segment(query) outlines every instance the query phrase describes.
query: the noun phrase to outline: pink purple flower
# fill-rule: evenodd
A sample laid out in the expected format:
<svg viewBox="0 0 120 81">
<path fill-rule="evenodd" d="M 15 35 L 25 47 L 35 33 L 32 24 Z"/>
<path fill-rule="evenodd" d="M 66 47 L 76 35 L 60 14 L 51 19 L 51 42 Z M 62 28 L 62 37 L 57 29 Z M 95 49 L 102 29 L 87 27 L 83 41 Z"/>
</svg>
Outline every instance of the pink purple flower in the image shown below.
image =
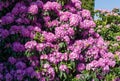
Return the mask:
<svg viewBox="0 0 120 81">
<path fill-rule="evenodd" d="M 37 44 L 37 42 L 35 41 L 29 41 L 25 44 L 25 48 L 28 49 L 34 49 Z"/>
<path fill-rule="evenodd" d="M 62 71 L 66 71 L 68 69 L 66 65 L 63 64 L 59 66 L 59 70 Z"/>
<path fill-rule="evenodd" d="M 38 6 L 35 4 L 34 4 L 30 5 L 30 7 L 28 8 L 28 12 L 34 15 L 38 13 Z"/>
</svg>

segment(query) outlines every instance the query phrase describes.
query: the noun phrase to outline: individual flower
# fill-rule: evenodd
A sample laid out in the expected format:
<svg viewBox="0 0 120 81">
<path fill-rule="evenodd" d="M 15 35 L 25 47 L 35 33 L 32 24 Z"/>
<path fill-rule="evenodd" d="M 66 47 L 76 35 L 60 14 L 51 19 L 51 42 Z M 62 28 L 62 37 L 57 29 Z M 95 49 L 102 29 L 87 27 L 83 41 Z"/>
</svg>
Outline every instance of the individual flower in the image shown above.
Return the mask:
<svg viewBox="0 0 120 81">
<path fill-rule="evenodd" d="M 35 59 L 36 60 L 31 61 L 31 66 L 36 67 L 39 65 L 39 60 Z"/>
<path fill-rule="evenodd" d="M 67 61 L 68 59 L 68 54 L 66 53 L 62 54 L 60 56 L 60 61 L 64 61 L 62 60 Z"/>
<path fill-rule="evenodd" d="M 29 67 L 25 69 L 26 74 L 28 75 L 32 75 L 33 71 L 34 73 L 34 68 L 33 67 Z"/>
<path fill-rule="evenodd" d="M 46 69 L 50 68 L 50 64 L 47 63 L 42 66 Z"/>
<path fill-rule="evenodd" d="M 0 32 L 0 36 L 3 38 L 5 38 L 9 36 L 9 31 L 5 29 L 1 31 Z"/>
<path fill-rule="evenodd" d="M 59 66 L 59 70 L 62 71 L 66 71 L 68 69 L 66 65 L 63 64 Z"/>
<path fill-rule="evenodd" d="M 116 36 L 116 40 L 119 41 L 120 41 L 120 36 Z"/>
<path fill-rule="evenodd" d="M 79 3 L 75 3 L 75 7 L 78 9 L 81 9 L 81 2 L 77 2 Z"/>
<path fill-rule="evenodd" d="M 81 1 L 77 0 L 71 0 L 72 3 L 79 3 Z"/>
<path fill-rule="evenodd" d="M 2 20 L 2 24 L 4 25 L 5 24 L 9 24 L 14 22 L 14 16 L 10 13 L 5 16 L 3 16 L 1 20 Z"/>
<path fill-rule="evenodd" d="M 21 24 L 23 23 L 23 19 L 21 18 L 19 18 L 15 20 L 16 23 Z"/>
<path fill-rule="evenodd" d="M 77 79 L 80 79 L 80 76 L 82 75 L 78 74 L 76 76 Z"/>
<path fill-rule="evenodd" d="M 79 58 L 79 54 L 75 52 L 71 52 L 69 55 L 69 59 L 73 61 L 80 59 Z"/>
<path fill-rule="evenodd" d="M 16 59 L 13 57 L 9 57 L 8 61 L 12 64 L 15 64 L 16 63 Z"/>
<path fill-rule="evenodd" d="M 16 71 L 14 75 L 17 80 L 22 81 L 24 77 L 25 73 L 25 71 L 20 69 L 16 70 Z"/>
<path fill-rule="evenodd" d="M 79 22 L 82 20 L 81 17 L 75 14 L 71 14 L 70 19 L 70 26 L 78 26 Z"/>
<path fill-rule="evenodd" d="M 37 42 L 35 41 L 29 41 L 25 44 L 25 48 L 28 49 L 34 49 L 37 44 Z"/>
<path fill-rule="evenodd" d="M 45 49 L 45 44 L 43 43 L 39 43 L 36 45 L 36 49 L 37 51 L 41 51 Z"/>
<path fill-rule="evenodd" d="M 109 28 L 110 28 L 111 25 L 109 24 L 104 27 Z"/>
<path fill-rule="evenodd" d="M 23 62 L 20 61 L 15 64 L 15 65 L 17 69 L 25 69 L 26 68 L 26 64 Z"/>
<path fill-rule="evenodd" d="M 52 2 L 48 1 L 48 2 L 44 4 L 43 9 L 44 10 L 46 11 L 51 10 L 60 10 L 61 9 L 61 5 L 60 4 L 56 2 Z"/>
<path fill-rule="evenodd" d="M 50 74 L 54 74 L 54 68 L 50 67 L 51 68 L 48 68 L 47 72 Z"/>
<path fill-rule="evenodd" d="M 36 32 L 41 32 L 41 27 L 35 26 L 33 30 Z"/>
<path fill-rule="evenodd" d="M 44 5 L 42 1 L 38 0 L 36 2 L 36 3 L 38 7 L 39 8 L 43 8 L 43 4 Z"/>
<path fill-rule="evenodd" d="M 11 25 L 10 31 L 9 29 L 10 34 L 15 34 L 20 33 L 20 32 L 22 28 L 21 26 L 13 25 L 12 27 Z"/>
<path fill-rule="evenodd" d="M 87 19 L 91 17 L 91 14 L 89 10 L 82 9 L 84 10 L 81 11 L 82 17 L 88 18 Z"/>
<path fill-rule="evenodd" d="M 57 20 L 53 20 L 51 23 L 51 25 L 52 27 L 57 26 L 59 25 L 59 21 Z"/>
<path fill-rule="evenodd" d="M 116 50 L 115 55 L 118 59 L 119 61 L 120 59 L 120 52 L 118 50 L 117 52 Z"/>
<path fill-rule="evenodd" d="M 6 81 L 12 81 L 13 77 L 10 73 L 7 73 L 5 76 Z"/>
<path fill-rule="evenodd" d="M 47 60 L 48 59 L 48 55 L 44 54 L 40 56 L 40 59 L 43 60 Z"/>
<path fill-rule="evenodd" d="M 87 29 L 91 28 L 96 26 L 97 25 L 93 22 L 95 21 L 89 20 L 85 20 L 82 22 L 80 22 L 80 28 Z"/>
<path fill-rule="evenodd" d="M 56 64 L 57 63 L 57 59 L 53 56 L 49 56 L 48 60 L 52 63 Z"/>
<path fill-rule="evenodd" d="M 79 72 L 84 70 L 85 68 L 85 64 L 84 63 L 80 63 L 77 65 L 77 69 Z"/>
<path fill-rule="evenodd" d="M 13 48 L 13 51 L 17 52 L 21 52 L 25 51 L 25 49 L 24 45 L 23 45 L 19 42 L 14 42 L 13 45 L 12 50 Z"/>
<path fill-rule="evenodd" d="M 69 18 L 72 13 L 71 13 L 67 11 L 65 12 L 61 12 L 59 13 L 60 17 L 60 21 L 68 21 Z"/>
<path fill-rule="evenodd" d="M 109 66 L 106 65 L 103 69 L 103 72 L 109 72 L 110 69 Z"/>
<path fill-rule="evenodd" d="M 25 37 L 29 37 L 30 35 L 30 31 L 26 28 L 22 28 L 21 31 L 22 36 Z"/>
<path fill-rule="evenodd" d="M 52 42 L 56 40 L 56 37 L 53 33 L 49 32 L 44 32 L 43 35 L 46 41 L 48 42 Z"/>
<path fill-rule="evenodd" d="M 28 8 L 28 12 L 32 14 L 33 15 L 37 14 L 38 12 L 38 6 L 35 4 L 34 4 L 30 5 L 30 7 Z"/>
<path fill-rule="evenodd" d="M 70 38 L 67 36 L 63 37 L 63 38 L 68 45 L 70 42 Z"/>
</svg>

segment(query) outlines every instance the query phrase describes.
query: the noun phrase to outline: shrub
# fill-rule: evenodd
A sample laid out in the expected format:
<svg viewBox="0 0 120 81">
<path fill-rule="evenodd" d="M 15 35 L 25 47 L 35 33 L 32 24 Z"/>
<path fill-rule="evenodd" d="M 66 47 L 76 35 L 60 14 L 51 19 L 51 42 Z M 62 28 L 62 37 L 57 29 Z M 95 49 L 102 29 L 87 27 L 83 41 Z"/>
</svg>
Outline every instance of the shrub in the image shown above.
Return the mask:
<svg viewBox="0 0 120 81">
<path fill-rule="evenodd" d="M 114 57 L 114 55 L 110 52 L 108 52 L 107 45 L 106 43 L 100 35 L 94 31 L 94 29 L 96 25 L 92 18 L 90 13 L 89 10 L 83 9 L 81 6 L 81 1 L 77 0 L 71 0 L 68 2 L 60 4 L 61 2 L 60 3 L 53 0 L 42 0 L 44 1 L 36 0 L 23 0 L 17 2 L 10 12 L 1 17 L 0 36 L 1 37 L 0 42 L 0 58 L 1 56 L 0 63 L 0 80 L 13 81 L 13 80 L 22 81 L 75 81 L 84 80 L 88 81 L 93 80 L 99 80 L 104 79 L 105 75 L 111 71 L 110 69 L 114 67 L 116 63 Z"/>
<path fill-rule="evenodd" d="M 112 80 L 112 77 L 116 77 L 114 76 L 119 77 L 115 79 L 117 80 L 115 81 L 117 81 L 118 78 L 119 81 L 120 77 L 119 75 L 120 73 L 120 68 L 119 70 L 120 64 L 120 57 L 119 59 L 120 55 L 120 51 L 119 53 L 120 49 L 120 45 L 119 41 L 120 41 L 119 39 L 120 35 L 120 19 L 119 10 L 118 8 L 114 8 L 112 11 L 104 10 L 96 10 L 96 11 L 95 15 L 96 14 L 98 18 L 96 21 L 96 24 L 97 26 L 95 30 L 101 35 L 108 44 L 108 50 L 114 53 L 114 56 L 116 60 L 116 64 L 115 67 L 111 69 L 110 73 L 107 75 L 106 76 L 106 77 L 108 81 Z"/>
</svg>

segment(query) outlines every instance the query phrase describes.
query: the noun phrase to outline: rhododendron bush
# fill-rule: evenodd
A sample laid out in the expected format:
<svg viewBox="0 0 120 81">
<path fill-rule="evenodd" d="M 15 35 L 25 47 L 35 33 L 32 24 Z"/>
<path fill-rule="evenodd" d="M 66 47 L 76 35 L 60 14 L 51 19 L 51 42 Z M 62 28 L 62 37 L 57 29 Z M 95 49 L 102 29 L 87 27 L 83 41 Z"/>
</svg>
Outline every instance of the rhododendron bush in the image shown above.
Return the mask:
<svg viewBox="0 0 120 81">
<path fill-rule="evenodd" d="M 111 11 L 107 10 L 103 10 L 99 9 L 100 10 L 95 10 L 95 13 L 98 18 L 95 20 L 97 27 L 95 29 L 104 39 L 107 43 L 108 45 L 108 50 L 112 52 L 113 54 L 114 52 L 114 56 L 116 60 L 116 66 L 115 64 L 114 68 L 111 69 L 111 73 L 110 71 L 109 74 L 105 77 L 111 77 L 111 78 L 115 76 L 119 77 L 117 78 L 118 80 L 116 81 L 119 81 L 120 79 L 120 42 L 119 44 L 120 40 L 120 10 L 117 8 L 115 8 Z M 109 81 L 111 80 L 110 78 Z"/>
<path fill-rule="evenodd" d="M 90 13 L 89 10 L 84 9 L 81 7 L 81 3 L 82 4 L 80 0 L 71 0 L 65 3 L 58 2 L 54 0 L 23 0 L 15 2 L 15 6 L 8 12 L 6 14 L 2 14 L 1 18 L 0 19 L 0 54 L 0 80 L 7 81 L 77 81 L 81 80 L 90 81 L 94 80 L 96 81 L 100 80 L 104 80 L 106 75 L 110 72 L 110 69 L 114 67 L 116 63 L 115 60 L 114 55 L 110 52 L 108 50 L 107 44 L 103 39 L 98 33 L 93 30 L 96 26 L 96 25 L 92 18 Z M 3 8 L 0 4 L 0 11 L 4 11 L 4 6 Z M 4 4 L 3 0 L 1 4 Z"/>
<path fill-rule="evenodd" d="M 119 9 L 115 8 L 111 11 L 105 10 L 96 10 L 96 14 L 98 18 L 96 21 L 97 26 L 96 29 L 99 34 L 104 38 L 104 40 L 108 41 L 110 44 L 110 51 L 112 52 L 119 51 L 120 48 L 119 45 L 120 38 L 119 40 L 120 32 L 120 20 Z"/>
</svg>

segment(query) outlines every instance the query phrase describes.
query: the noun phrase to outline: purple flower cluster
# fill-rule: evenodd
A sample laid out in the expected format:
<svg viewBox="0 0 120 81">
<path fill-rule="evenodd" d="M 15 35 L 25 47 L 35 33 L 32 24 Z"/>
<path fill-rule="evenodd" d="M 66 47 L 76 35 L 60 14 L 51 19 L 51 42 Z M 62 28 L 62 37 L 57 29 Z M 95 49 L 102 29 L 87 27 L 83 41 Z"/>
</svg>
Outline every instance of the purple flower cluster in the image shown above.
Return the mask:
<svg viewBox="0 0 120 81">
<path fill-rule="evenodd" d="M 24 45 L 23 45 L 18 42 L 14 42 L 12 48 L 13 46 L 13 50 L 16 52 L 21 52 L 25 51 Z"/>
<path fill-rule="evenodd" d="M 30 78 L 31 78 L 31 80 L 35 78 L 38 78 L 36 79 L 41 80 L 42 77 L 40 73 L 35 71 L 35 69 L 31 66 L 27 67 L 29 66 L 26 66 L 26 62 L 21 59 L 21 60 L 16 59 L 13 57 L 9 57 L 9 58 L 8 62 L 11 64 L 8 65 L 4 63 L 0 63 L 0 67 L 1 65 L 0 70 L 0 80 L 4 80 L 9 81 L 17 80 L 20 81 L 25 80 L 25 81 L 29 79 Z M 9 68 L 12 67 L 9 71 L 8 67 Z M 25 77 L 29 77 L 29 78 L 25 78 Z"/>
<path fill-rule="evenodd" d="M 113 54 L 108 52 L 107 46 L 103 39 L 99 35 L 99 34 L 95 32 L 93 28 L 96 26 L 93 20 L 89 11 L 81 8 L 81 1 L 79 0 L 70 0 L 67 4 L 63 6 L 59 3 L 57 1 L 53 1 L 47 0 L 47 3 L 43 0 L 25 0 L 28 2 L 27 3 L 23 0 L 22 1 L 18 1 L 15 6 L 11 11 L 1 18 L 0 37 L 2 38 L 0 41 L 5 42 L 5 45 L 10 43 L 12 45 L 7 47 L 3 45 L 2 50 L 0 48 L 0 54 L 1 52 L 6 55 L 6 50 L 8 51 L 5 60 L 8 60 L 4 62 L 0 62 L 0 80 L 12 81 L 15 80 L 22 81 L 26 81 L 35 79 L 39 81 L 46 81 L 47 77 L 50 81 L 59 80 L 64 80 L 62 79 L 68 76 L 66 75 L 72 74 L 72 77 L 76 77 L 73 74 L 77 75 L 79 72 L 79 74 L 84 70 L 92 70 L 94 71 L 100 68 L 101 68 L 103 73 L 104 72 L 109 71 L 111 67 L 114 67 L 116 63 L 115 62 Z"/>
<path fill-rule="evenodd" d="M 1 38 L 5 38 L 8 37 L 9 33 L 9 31 L 5 29 L 0 29 L 0 36 Z"/>
<path fill-rule="evenodd" d="M 52 2 L 48 1 L 48 2 L 44 4 L 43 9 L 44 10 L 46 11 L 51 10 L 59 10 L 63 7 L 58 3 L 56 2 Z"/>
<path fill-rule="evenodd" d="M 66 71 L 67 70 L 67 66 L 65 65 L 60 65 L 59 69 L 62 71 Z"/>
<path fill-rule="evenodd" d="M 16 0 L 12 0 L 10 1 L 0 1 L 0 11 L 1 11 L 5 8 L 7 8 L 12 5 L 15 1 Z"/>
<path fill-rule="evenodd" d="M 31 4 L 28 10 L 29 13 L 33 14 L 33 15 L 38 13 L 38 6 L 36 4 L 32 4 L 32 6 Z"/>
</svg>

